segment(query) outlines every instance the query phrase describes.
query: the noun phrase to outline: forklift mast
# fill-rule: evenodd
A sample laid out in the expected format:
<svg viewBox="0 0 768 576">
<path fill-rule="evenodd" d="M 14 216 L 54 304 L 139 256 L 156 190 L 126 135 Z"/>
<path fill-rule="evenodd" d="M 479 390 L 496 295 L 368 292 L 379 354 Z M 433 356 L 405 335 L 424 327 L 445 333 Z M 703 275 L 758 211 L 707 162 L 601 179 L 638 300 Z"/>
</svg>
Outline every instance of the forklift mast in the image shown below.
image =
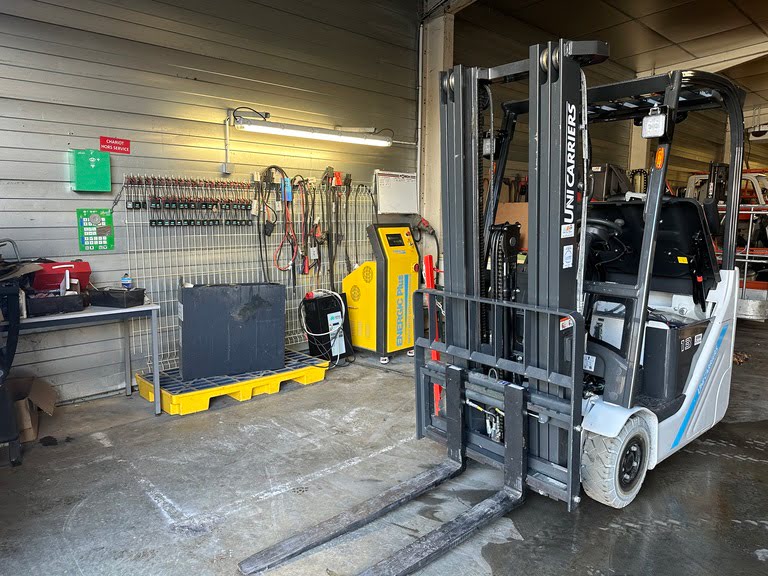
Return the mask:
<svg viewBox="0 0 768 576">
<path fill-rule="evenodd" d="M 445 335 L 440 347 L 465 354 L 454 354 L 454 364 L 469 367 L 469 356 L 484 354 L 489 368 L 502 369 L 506 362 L 515 362 L 520 368 L 505 371 L 529 378 L 529 389 L 538 393 L 540 401 L 552 405 L 553 422 L 532 419 L 530 428 L 526 422 L 523 440 L 532 457 L 510 473 L 518 490 L 522 488 L 528 465 L 534 466 L 529 481 L 538 491 L 566 501 L 569 509 L 577 505 L 579 488 L 578 425 L 580 421 L 582 368 L 578 351 L 583 349 L 583 320 L 576 310 L 577 250 L 576 228 L 583 187 L 583 176 L 580 132 L 582 92 L 581 67 L 606 60 L 609 46 L 602 42 L 578 42 L 564 40 L 531 46 L 528 60 L 490 69 L 457 66 L 441 75 L 441 120 L 443 171 L 443 230 L 457 231 L 444 239 Z M 520 358 L 512 359 L 497 337 L 493 343 L 482 341 L 483 323 L 499 323 L 499 317 L 509 313 L 500 302 L 482 302 L 487 298 L 482 277 L 488 258 L 488 245 L 500 194 L 501 178 L 496 178 L 485 203 L 481 186 L 482 160 L 479 98 L 485 85 L 529 79 L 530 106 L 518 108 L 506 107 L 497 173 L 503 175 L 513 130 L 518 115 L 529 114 L 529 191 L 527 308 L 523 311 L 524 345 Z M 468 448 L 474 458 L 505 461 L 502 452 L 470 432 Z M 427 422 L 424 406 L 429 400 L 423 393 L 418 395 L 419 435 L 443 437 L 442 422 Z M 441 375 L 418 369 L 420 351 L 417 345 L 417 374 L 442 381 Z"/>
</svg>

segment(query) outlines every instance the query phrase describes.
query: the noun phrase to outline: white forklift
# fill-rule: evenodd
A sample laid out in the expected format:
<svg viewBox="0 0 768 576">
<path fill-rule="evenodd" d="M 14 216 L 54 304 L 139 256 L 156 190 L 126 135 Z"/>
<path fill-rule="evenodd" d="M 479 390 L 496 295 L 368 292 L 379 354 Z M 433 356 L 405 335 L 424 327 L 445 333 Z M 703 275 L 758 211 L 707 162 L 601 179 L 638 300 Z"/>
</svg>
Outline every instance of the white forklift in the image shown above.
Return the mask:
<svg viewBox="0 0 768 576">
<path fill-rule="evenodd" d="M 441 75 L 442 175 L 445 290 L 422 290 L 415 297 L 415 375 L 418 434 L 448 445 L 445 462 L 338 515 L 259 552 L 239 564 L 244 575 L 263 572 L 368 523 L 463 471 L 469 458 L 503 469 L 504 483 L 497 493 L 363 572 L 368 576 L 410 574 L 470 537 L 477 530 L 522 504 L 529 490 L 563 501 L 571 511 L 581 502 L 581 490 L 598 502 L 621 509 L 636 498 L 647 472 L 720 421 L 727 408 L 730 389 L 738 281 L 734 255 L 743 140 L 742 93 L 726 78 L 711 73 L 680 71 L 587 89 L 582 67 L 607 59 L 606 43 L 562 40 L 531 46 L 529 59 L 489 69 L 457 66 Z M 723 108 L 731 126 L 729 194 L 722 230 L 722 265 L 715 258 L 707 206 L 694 199 L 665 196 L 665 180 L 675 128 L 691 112 Z M 591 202 L 589 124 L 616 121 L 635 122 L 652 142 L 653 154 L 647 193 Z M 528 116 L 529 194 L 526 255 L 519 252 L 521 224 L 494 224 L 504 171 L 518 118 Z M 489 120 L 493 84 L 528 80 L 530 99 L 502 104 L 502 129 L 496 132 Z M 481 182 L 492 165 L 489 190 L 485 193 Z"/>
</svg>

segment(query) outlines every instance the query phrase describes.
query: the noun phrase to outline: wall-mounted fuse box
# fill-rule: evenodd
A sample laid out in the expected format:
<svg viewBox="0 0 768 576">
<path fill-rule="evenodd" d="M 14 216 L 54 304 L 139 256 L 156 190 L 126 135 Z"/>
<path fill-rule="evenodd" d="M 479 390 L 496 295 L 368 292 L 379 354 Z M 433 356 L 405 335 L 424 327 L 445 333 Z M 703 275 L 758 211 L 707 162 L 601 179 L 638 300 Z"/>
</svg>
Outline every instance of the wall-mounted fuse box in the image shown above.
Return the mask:
<svg viewBox="0 0 768 576">
<path fill-rule="evenodd" d="M 109 153 L 91 149 L 69 150 L 70 178 L 72 190 L 78 192 L 111 192 L 111 162 Z"/>
</svg>

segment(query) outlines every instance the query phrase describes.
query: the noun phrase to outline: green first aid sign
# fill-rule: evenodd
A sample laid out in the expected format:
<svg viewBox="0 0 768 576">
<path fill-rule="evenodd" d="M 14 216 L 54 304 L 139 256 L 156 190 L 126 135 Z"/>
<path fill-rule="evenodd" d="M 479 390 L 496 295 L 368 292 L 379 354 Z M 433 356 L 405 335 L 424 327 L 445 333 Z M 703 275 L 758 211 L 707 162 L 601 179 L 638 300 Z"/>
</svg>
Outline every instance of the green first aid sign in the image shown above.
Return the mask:
<svg viewBox="0 0 768 576">
<path fill-rule="evenodd" d="M 88 149 L 86 150 L 69 150 L 70 164 L 70 178 L 72 190 L 78 192 L 111 192 L 111 161 L 109 152 Z"/>
<path fill-rule="evenodd" d="M 77 209 L 78 230 L 79 238 L 79 251 L 84 252 L 101 251 L 114 249 L 114 236 L 113 215 L 109 208 L 86 209 Z"/>
</svg>

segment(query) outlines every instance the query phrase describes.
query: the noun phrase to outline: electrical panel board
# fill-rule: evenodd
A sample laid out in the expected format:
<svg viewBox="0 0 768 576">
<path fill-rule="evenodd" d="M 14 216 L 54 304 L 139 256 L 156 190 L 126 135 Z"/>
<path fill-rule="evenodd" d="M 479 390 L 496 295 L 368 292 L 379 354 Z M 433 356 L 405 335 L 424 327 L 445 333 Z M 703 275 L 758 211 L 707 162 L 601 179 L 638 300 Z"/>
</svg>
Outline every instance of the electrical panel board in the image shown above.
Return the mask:
<svg viewBox="0 0 768 576">
<path fill-rule="evenodd" d="M 417 178 L 415 173 L 390 172 L 378 170 L 374 171 L 374 189 L 378 199 L 378 214 L 416 214 L 420 212 L 418 186 Z"/>
</svg>

